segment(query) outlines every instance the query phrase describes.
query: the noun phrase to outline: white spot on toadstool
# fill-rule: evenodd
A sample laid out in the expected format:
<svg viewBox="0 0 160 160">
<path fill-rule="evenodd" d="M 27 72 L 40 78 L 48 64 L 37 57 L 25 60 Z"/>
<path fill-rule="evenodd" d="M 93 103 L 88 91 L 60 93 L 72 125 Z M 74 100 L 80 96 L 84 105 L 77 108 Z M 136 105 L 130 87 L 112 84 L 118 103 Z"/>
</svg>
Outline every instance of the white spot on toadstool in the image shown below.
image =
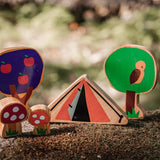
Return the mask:
<svg viewBox="0 0 160 160">
<path fill-rule="evenodd" d="M 37 115 L 35 114 L 32 115 L 33 118 L 37 118 Z"/>
<path fill-rule="evenodd" d="M 23 119 L 25 116 L 26 115 L 22 114 L 19 116 L 19 119 Z"/>
<path fill-rule="evenodd" d="M 18 116 L 14 115 L 12 116 L 11 116 L 10 120 L 13 121 L 17 119 L 17 117 Z"/>
<path fill-rule="evenodd" d="M 45 118 L 45 116 L 40 116 L 40 120 L 44 120 Z"/>
<path fill-rule="evenodd" d="M 18 112 L 19 111 L 19 107 L 15 106 L 12 111 L 14 112 Z"/>
<path fill-rule="evenodd" d="M 5 112 L 3 116 L 4 118 L 8 118 L 9 117 L 9 113 L 7 112 Z"/>
<path fill-rule="evenodd" d="M 36 119 L 35 124 L 39 124 L 40 122 L 41 121 L 37 120 Z"/>
</svg>

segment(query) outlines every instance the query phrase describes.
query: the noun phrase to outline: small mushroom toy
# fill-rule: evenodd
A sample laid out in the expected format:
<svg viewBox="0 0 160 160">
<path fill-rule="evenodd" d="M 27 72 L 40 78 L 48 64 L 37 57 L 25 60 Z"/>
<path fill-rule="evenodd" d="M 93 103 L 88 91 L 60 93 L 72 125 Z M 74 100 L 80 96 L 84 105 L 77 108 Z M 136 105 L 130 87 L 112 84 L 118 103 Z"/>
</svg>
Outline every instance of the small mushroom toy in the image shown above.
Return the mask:
<svg viewBox="0 0 160 160">
<path fill-rule="evenodd" d="M 46 134 L 50 134 L 50 114 L 49 109 L 46 105 L 40 104 L 32 106 L 30 111 L 28 119 L 29 123 L 31 123 L 34 127 L 33 134 L 37 135 Z"/>
<path fill-rule="evenodd" d="M 26 106 L 17 99 L 13 97 L 7 97 L 0 100 L 0 136 L 3 137 L 9 137 L 19 135 L 23 132 L 22 131 L 21 122 L 25 120 L 27 117 L 27 111 Z"/>
</svg>

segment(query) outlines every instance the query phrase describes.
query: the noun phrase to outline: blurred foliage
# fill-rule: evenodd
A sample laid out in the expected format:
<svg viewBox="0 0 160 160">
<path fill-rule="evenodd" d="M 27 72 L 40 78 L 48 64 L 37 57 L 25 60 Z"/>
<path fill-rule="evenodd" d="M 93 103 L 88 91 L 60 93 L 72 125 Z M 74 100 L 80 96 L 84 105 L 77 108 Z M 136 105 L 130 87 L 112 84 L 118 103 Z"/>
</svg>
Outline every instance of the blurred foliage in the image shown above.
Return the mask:
<svg viewBox="0 0 160 160">
<path fill-rule="evenodd" d="M 43 38 L 43 43 L 30 43 L 34 46 L 39 48 L 56 47 L 60 47 L 60 42 L 64 36 L 66 34 L 70 33 L 68 28 L 68 24 L 74 20 L 74 16 L 68 10 L 64 8 L 50 5 L 38 5 L 34 3 L 28 3 L 22 6 L 16 6 L 8 10 L 1 7 L 0 14 L 0 32 L 1 36 L 0 41 L 0 45 L 3 47 L 7 40 L 21 41 L 25 36 L 20 34 L 23 34 L 20 27 L 24 28 L 24 35 L 27 29 L 27 37 L 33 37 L 39 34 L 41 42 Z M 113 17 L 101 23 L 91 22 L 84 22 L 83 25 L 89 29 L 88 33 L 80 39 L 81 43 L 97 49 L 101 48 L 106 42 L 106 39 L 110 39 L 119 45 L 122 45 L 126 43 L 132 43 L 142 45 L 152 49 L 156 54 L 160 47 L 159 47 L 158 43 L 160 39 L 160 12 L 159 7 L 149 7 L 144 10 L 136 10 L 133 14 L 132 18 L 128 20 L 124 20 L 117 17 Z M 157 54 L 159 59 L 160 58 L 160 54 Z"/>
<path fill-rule="evenodd" d="M 43 79 L 42 85 L 43 89 L 50 89 L 56 85 L 56 87 L 63 87 L 63 83 L 65 85 L 66 83 L 69 84 L 76 80 L 77 77 L 79 77 L 84 74 L 88 74 L 89 75 L 91 79 L 97 79 L 97 77 L 99 77 L 100 71 L 102 67 L 101 64 L 99 64 L 95 66 L 88 66 L 90 67 L 85 66 L 77 65 L 73 67 L 74 66 L 65 66 L 55 65 L 48 63 L 45 66 L 44 78 Z"/>
<path fill-rule="evenodd" d="M 66 25 L 74 19 L 72 15 L 69 12 L 69 11 L 63 8 L 46 5 L 37 5 L 33 3 L 31 3 L 21 6 L 16 6 L 11 9 L 3 9 L 3 7 L 0 11 L 0 36 L 1 34 L 0 43 L 0 47 L 4 47 L 7 41 L 22 42 L 29 41 L 29 45 L 33 45 L 32 46 L 40 49 L 45 48 L 52 47 L 56 47 L 61 44 L 60 43 L 61 39 L 62 40 L 64 35 L 68 33 L 68 26 Z M 35 36 L 38 41 L 34 40 Z"/>
<path fill-rule="evenodd" d="M 108 48 L 117 47 L 121 45 L 132 43 L 145 46 L 154 52 L 160 63 L 160 53 L 159 55 L 160 47 L 159 43 L 160 41 L 160 12 L 159 7 L 152 6 L 132 11 L 131 16 L 126 19 L 120 16 L 111 16 L 103 21 L 89 20 L 89 19 L 80 24 L 78 23 L 76 30 L 70 30 L 69 23 L 75 21 L 75 15 L 69 10 L 61 6 L 57 6 L 45 4 L 28 3 L 23 5 L 17 5 L 10 7 L 0 7 L 0 48 L 2 48 L 19 45 L 29 46 L 45 52 L 48 49 L 56 48 L 60 50 L 64 48 L 64 52 L 71 56 L 78 54 L 80 59 L 78 63 L 59 64 L 58 60 L 55 64 L 45 61 L 45 71 L 42 84 L 35 92 L 30 102 L 30 104 L 41 102 L 42 103 L 48 103 L 48 100 L 45 99 L 52 89 L 55 93 L 58 89 L 63 91 L 68 85 L 81 75 L 86 73 L 95 81 L 106 81 L 102 68 L 104 59 L 101 59 L 98 64 L 90 64 L 90 57 L 82 56 L 82 49 L 84 48 L 91 53 L 88 55 L 92 57 L 92 53 L 99 51 L 102 49 L 106 49 L 106 54 Z M 149 110 L 159 108 L 159 93 L 160 87 L 159 83 L 153 92 L 141 96 L 141 101 Z M 69 44 L 70 40 L 78 48 L 71 50 L 66 50 L 65 45 Z M 87 54 L 85 49 L 83 52 Z M 47 57 L 47 54 L 42 57 Z M 72 38 L 76 36 L 79 38 Z M 53 59 L 51 56 L 49 59 Z"/>
<path fill-rule="evenodd" d="M 151 8 L 147 8 L 144 10 L 136 10 L 133 14 L 132 18 L 128 20 L 124 20 L 117 17 L 113 17 L 106 21 L 100 24 L 95 23 L 91 23 L 85 24 L 87 26 L 92 29 L 92 30 L 91 34 L 86 35 L 84 39 L 83 43 L 88 43 L 88 45 L 95 45 L 95 43 L 101 47 L 105 42 L 106 44 L 106 39 L 110 39 L 112 40 L 119 45 L 130 44 L 130 43 L 135 44 L 137 44 L 145 46 L 149 48 L 156 53 L 156 55 L 160 60 L 160 56 L 159 52 L 160 48 L 159 44 L 160 38 L 160 11 L 158 7 L 149 7 Z M 102 43 L 97 43 L 97 42 L 101 42 Z"/>
</svg>

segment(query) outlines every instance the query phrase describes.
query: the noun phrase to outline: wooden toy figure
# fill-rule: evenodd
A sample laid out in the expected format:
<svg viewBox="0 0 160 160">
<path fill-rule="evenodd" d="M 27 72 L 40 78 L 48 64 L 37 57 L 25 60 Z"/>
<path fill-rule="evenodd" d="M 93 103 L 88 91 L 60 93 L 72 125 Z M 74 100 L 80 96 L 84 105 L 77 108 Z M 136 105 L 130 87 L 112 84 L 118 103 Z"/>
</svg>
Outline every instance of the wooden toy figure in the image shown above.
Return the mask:
<svg viewBox="0 0 160 160">
<path fill-rule="evenodd" d="M 20 100 L 23 104 L 27 105 L 27 103 L 32 94 L 33 90 L 35 90 L 41 82 L 42 81 L 43 73 L 44 67 L 43 69 L 43 64 L 42 59 L 37 51 L 30 48 L 21 47 L 17 48 L 8 48 L 1 51 L 0 52 L 0 91 L 4 94 L 8 96 L 12 96 Z"/>
<path fill-rule="evenodd" d="M 2 137 L 6 137 L 15 136 L 21 134 L 22 132 L 21 122 L 25 120 L 27 117 L 27 110 L 24 104 L 22 103 L 17 99 L 13 97 L 7 97 L 5 98 L 0 100 L 0 136 Z"/>
<path fill-rule="evenodd" d="M 50 112 L 48 107 L 42 104 L 40 104 L 32 106 L 30 111 L 28 119 L 29 123 L 31 123 L 34 127 L 33 134 L 37 135 L 46 134 L 50 134 L 50 123 L 49 125 L 50 119 Z"/>
<path fill-rule="evenodd" d="M 51 122 L 59 122 L 78 123 L 82 122 L 89 123 L 112 124 L 121 125 L 125 125 L 129 122 L 128 121 L 127 117 L 123 111 L 103 90 L 86 75 L 83 75 L 79 78 L 64 91 L 59 97 L 49 104 L 49 106 L 51 113 Z"/>
<path fill-rule="evenodd" d="M 112 87 L 118 90 L 118 91 L 126 93 L 126 95 L 125 106 L 122 108 L 128 116 L 130 118 L 144 118 L 145 114 L 145 113 L 144 109 L 140 106 L 138 105 L 139 101 L 139 94 L 143 93 L 143 94 L 151 91 L 155 86 L 157 81 L 158 69 L 158 64 L 155 58 L 152 53 L 148 50 L 141 46 L 135 45 L 127 45 L 119 48 L 113 51 L 107 58 L 104 64 L 104 66 L 105 72 L 110 83 Z"/>
</svg>

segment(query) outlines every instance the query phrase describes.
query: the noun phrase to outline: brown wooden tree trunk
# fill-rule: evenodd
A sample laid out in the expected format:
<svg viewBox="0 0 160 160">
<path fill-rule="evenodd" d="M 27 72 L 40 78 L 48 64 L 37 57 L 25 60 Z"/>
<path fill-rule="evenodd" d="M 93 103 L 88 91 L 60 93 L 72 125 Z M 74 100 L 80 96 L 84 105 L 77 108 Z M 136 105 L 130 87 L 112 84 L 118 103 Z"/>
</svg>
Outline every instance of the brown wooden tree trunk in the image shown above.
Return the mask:
<svg viewBox="0 0 160 160">
<path fill-rule="evenodd" d="M 125 104 L 127 113 L 130 112 L 132 115 L 132 111 L 135 106 L 136 102 L 136 95 L 135 91 L 127 91 L 126 94 L 126 106 Z"/>
<path fill-rule="evenodd" d="M 11 95 L 13 96 L 11 97 L 14 97 L 20 100 L 20 102 L 22 102 L 25 106 L 27 102 L 31 96 L 33 91 L 33 87 L 28 87 L 27 92 L 21 99 L 17 92 L 16 87 L 15 85 L 9 85 Z"/>
</svg>

